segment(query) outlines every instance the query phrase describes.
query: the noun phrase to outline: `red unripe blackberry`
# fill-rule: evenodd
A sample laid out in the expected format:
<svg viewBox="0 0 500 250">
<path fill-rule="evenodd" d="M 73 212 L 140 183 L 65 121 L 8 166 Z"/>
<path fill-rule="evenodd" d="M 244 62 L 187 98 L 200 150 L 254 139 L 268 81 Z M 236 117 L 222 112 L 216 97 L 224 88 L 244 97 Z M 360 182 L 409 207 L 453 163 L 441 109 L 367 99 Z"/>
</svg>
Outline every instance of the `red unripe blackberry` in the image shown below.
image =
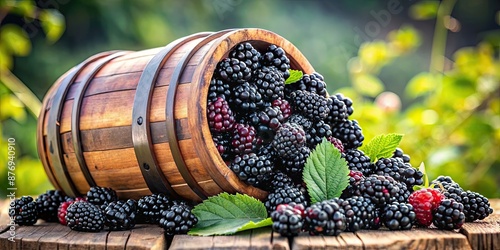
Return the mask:
<svg viewBox="0 0 500 250">
<path fill-rule="evenodd" d="M 252 126 L 244 124 L 236 124 L 233 133 L 233 138 L 231 144 L 232 145 L 234 154 L 239 155 L 251 153 L 256 143 L 256 133 L 257 133 L 256 129 Z"/>
<path fill-rule="evenodd" d="M 409 196 L 408 201 L 414 208 L 416 215 L 416 224 L 422 226 L 427 227 L 432 224 L 432 215 L 433 211 L 437 208 L 444 197 L 439 190 L 430 188 L 425 188 L 427 189 L 422 189 L 415 191 Z"/>
<path fill-rule="evenodd" d="M 461 228 L 465 220 L 465 215 L 463 212 L 464 208 L 463 204 L 458 202 L 453 199 L 446 199 L 448 198 L 442 200 L 438 207 L 434 210 L 433 215 L 433 223 L 437 228 L 447 230 L 452 230 Z"/>
<path fill-rule="evenodd" d="M 278 232 L 282 236 L 286 237 L 297 236 L 302 230 L 304 222 L 304 213 L 305 207 L 301 204 L 296 204 L 294 202 L 287 204 L 282 204 L 278 205 L 276 209 L 270 215 L 273 222 L 272 227 L 273 231 Z"/>
<path fill-rule="evenodd" d="M 330 136 L 326 139 L 330 142 L 342 153 L 344 153 L 344 148 L 342 142 L 338 139 L 332 136 Z"/>
<path fill-rule="evenodd" d="M 216 71 L 219 77 L 223 80 L 232 82 L 237 83 L 243 83 L 251 78 L 251 70 L 246 64 L 246 63 L 235 58 L 226 58 L 219 62 L 216 68 Z"/>
<path fill-rule="evenodd" d="M 282 72 L 283 72 L 283 76 L 286 80 L 290 75 L 289 71 L 290 67 L 290 61 L 286 55 L 286 53 L 281 47 L 274 45 L 270 45 L 262 56 L 261 59 L 261 64 L 267 66 L 273 66 L 275 67 Z"/>
<path fill-rule="evenodd" d="M 292 113 L 290 104 L 289 103 L 286 99 L 278 98 L 272 102 L 272 107 L 276 107 L 280 109 L 285 120 L 289 118 L 290 117 Z"/>
<path fill-rule="evenodd" d="M 252 71 L 257 70 L 261 66 L 259 61 L 261 56 L 260 52 L 255 49 L 250 43 L 246 42 L 245 43 L 241 43 L 239 44 L 230 52 L 229 57 L 231 58 L 235 58 L 245 63 Z"/>
<path fill-rule="evenodd" d="M 253 75 L 252 82 L 256 85 L 257 89 L 265 102 L 272 102 L 280 98 L 284 98 L 285 79 L 283 78 L 283 74 L 279 70 L 274 67 L 267 67 L 265 66 L 261 68 L 256 70 Z"/>
<path fill-rule="evenodd" d="M 232 131 L 235 123 L 235 119 L 232 111 L 229 106 L 228 102 L 221 97 L 217 97 L 216 101 L 210 101 L 207 106 L 207 115 L 209 127 L 212 131 L 219 132 L 228 132 Z"/>
</svg>

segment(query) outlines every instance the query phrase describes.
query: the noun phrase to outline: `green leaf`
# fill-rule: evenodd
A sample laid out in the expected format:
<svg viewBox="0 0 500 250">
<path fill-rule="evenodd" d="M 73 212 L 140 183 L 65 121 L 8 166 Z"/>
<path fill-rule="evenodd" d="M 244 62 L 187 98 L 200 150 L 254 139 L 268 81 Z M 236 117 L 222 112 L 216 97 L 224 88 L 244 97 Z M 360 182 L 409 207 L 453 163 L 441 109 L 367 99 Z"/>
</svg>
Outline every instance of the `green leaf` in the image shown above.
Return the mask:
<svg viewBox="0 0 500 250">
<path fill-rule="evenodd" d="M 355 76 L 353 80 L 353 87 L 360 93 L 367 96 L 371 97 L 375 97 L 379 94 L 384 90 L 384 86 L 381 80 L 377 77 L 371 74 L 360 74 L 362 75 Z"/>
<path fill-rule="evenodd" d="M 411 79 L 408 84 L 405 91 L 407 95 L 413 98 L 415 98 L 426 94 L 435 90 L 440 84 L 441 80 L 441 76 L 426 72 L 421 72 L 423 73 L 418 74 Z"/>
<path fill-rule="evenodd" d="M 379 135 L 375 137 L 362 147 L 361 150 L 364 151 L 367 156 L 369 156 L 372 162 L 376 161 L 380 158 L 387 158 L 391 157 L 401 141 L 403 136 L 402 134 L 393 134 L 389 134 Z"/>
<path fill-rule="evenodd" d="M 290 76 L 286 79 L 285 84 L 291 84 L 296 82 L 300 80 L 303 76 L 303 72 L 299 70 L 289 70 L 290 74 Z"/>
<path fill-rule="evenodd" d="M 440 4 L 439 1 L 421 1 L 411 6 L 409 10 L 409 14 L 413 19 L 418 20 L 427 20 L 436 18 L 438 9 Z"/>
<path fill-rule="evenodd" d="M 312 202 L 314 203 L 340 196 L 343 190 L 348 186 L 349 180 L 348 174 L 349 174 L 347 163 L 341 156 L 340 152 L 334 145 L 324 138 L 323 140 L 311 153 L 307 159 L 303 172 L 303 179 L 306 184 Z"/>
<path fill-rule="evenodd" d="M 222 235 L 233 234 L 240 231 L 262 227 L 271 225 L 272 221 L 268 218 L 266 208 L 262 202 L 254 198 L 247 195 L 239 194 L 231 195 L 227 193 L 222 193 L 218 195 L 210 197 L 202 203 L 194 207 L 192 211 L 194 215 L 198 218 L 198 222 L 194 228 L 188 233 L 191 235 L 199 235 L 203 236 L 214 235 Z"/>
<path fill-rule="evenodd" d="M 25 56 L 29 54 L 31 50 L 31 41 L 30 41 L 27 33 L 20 27 L 16 25 L 11 24 L 7 24 L 1 27 L 0 34 L 0 40 L 2 44 L 5 44 L 5 48 L 14 55 L 21 56 Z"/>
<path fill-rule="evenodd" d="M 60 38 L 63 33 L 65 29 L 65 19 L 63 15 L 59 11 L 52 9 L 44 9 L 41 13 L 39 18 L 41 22 L 41 25 L 46 35 L 48 41 L 52 43 L 56 41 Z"/>
</svg>

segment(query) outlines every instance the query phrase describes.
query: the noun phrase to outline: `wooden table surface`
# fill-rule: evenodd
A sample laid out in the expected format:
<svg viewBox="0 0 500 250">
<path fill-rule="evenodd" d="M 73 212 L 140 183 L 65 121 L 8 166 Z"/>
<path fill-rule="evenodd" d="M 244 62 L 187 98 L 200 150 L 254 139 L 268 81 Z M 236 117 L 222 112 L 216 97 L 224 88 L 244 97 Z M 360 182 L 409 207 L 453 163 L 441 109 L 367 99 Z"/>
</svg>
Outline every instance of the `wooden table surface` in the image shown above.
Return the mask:
<svg viewBox="0 0 500 250">
<path fill-rule="evenodd" d="M 56 223 L 47 223 L 39 221 L 35 226 L 15 226 L 15 230 L 10 231 L 8 211 L 9 203 L 4 200 L 0 201 L 0 250 L 21 249 L 166 249 L 299 249 L 322 249 L 326 248 L 351 249 L 488 249 L 500 250 L 500 199 L 490 200 L 495 212 L 484 220 L 471 223 L 465 223 L 462 229 L 458 231 L 445 231 L 434 229 L 414 229 L 407 231 L 397 231 L 379 230 L 373 231 L 365 230 L 354 233 L 345 232 L 337 236 L 309 236 L 305 233 L 290 240 L 272 232 L 269 227 L 239 233 L 233 236 L 198 237 L 183 235 L 172 237 L 166 237 L 160 227 L 149 225 L 137 225 L 134 229 L 127 231 L 122 231 L 91 233 L 77 232 Z M 7 240 L 15 232 L 14 242 Z"/>
</svg>

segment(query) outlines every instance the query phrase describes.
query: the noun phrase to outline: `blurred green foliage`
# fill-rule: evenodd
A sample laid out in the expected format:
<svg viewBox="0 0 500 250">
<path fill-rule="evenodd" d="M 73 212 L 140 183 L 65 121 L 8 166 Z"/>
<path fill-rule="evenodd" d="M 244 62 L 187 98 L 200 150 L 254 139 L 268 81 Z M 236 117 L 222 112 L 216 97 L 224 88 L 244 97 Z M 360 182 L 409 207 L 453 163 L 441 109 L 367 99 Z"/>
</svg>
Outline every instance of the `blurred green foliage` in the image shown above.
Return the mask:
<svg viewBox="0 0 500 250">
<path fill-rule="evenodd" d="M 324 75 L 331 93 L 341 92 L 354 100 L 354 118 L 360 122 L 367 140 L 384 133 L 405 133 L 401 147 L 411 156 L 413 167 L 425 162 L 429 176 L 433 178 L 441 174 L 450 175 L 463 186 L 491 197 L 500 197 L 500 144 L 500 65 L 498 56 L 500 40 L 498 31 L 490 30 L 500 24 L 499 5 L 487 0 L 475 1 L 398 1 L 401 12 L 389 12 L 386 1 L 341 0 L 337 1 L 265 1 L 221 0 L 163 1 L 145 0 L 77 1 L 59 0 L 37 1 L 28 0 L 16 1 L 0 0 L 0 126 L 2 130 L 0 145 L 0 167 L 7 164 L 7 138 L 16 138 L 16 177 L 17 195 L 40 193 L 51 187 L 36 153 L 36 117 L 40 108 L 40 101 L 52 83 L 72 66 L 101 51 L 119 49 L 140 50 L 164 45 L 177 38 L 201 31 L 213 31 L 237 27 L 258 27 L 276 32 L 295 44 L 319 72 Z M 0 181 L 0 197 L 5 195 L 8 182 Z M 7 180 L 6 171 L 3 166 L 0 171 L 0 180 Z M 461 19 L 464 25 L 463 35 L 459 28 Z"/>
</svg>

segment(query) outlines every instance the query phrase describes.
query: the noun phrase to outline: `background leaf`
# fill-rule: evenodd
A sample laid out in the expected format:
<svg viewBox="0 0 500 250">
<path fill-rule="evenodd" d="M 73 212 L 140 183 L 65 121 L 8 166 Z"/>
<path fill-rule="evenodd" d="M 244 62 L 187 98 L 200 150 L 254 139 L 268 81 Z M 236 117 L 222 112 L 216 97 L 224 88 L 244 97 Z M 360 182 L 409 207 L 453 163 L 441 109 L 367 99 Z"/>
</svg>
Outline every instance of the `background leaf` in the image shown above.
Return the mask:
<svg viewBox="0 0 500 250">
<path fill-rule="evenodd" d="M 427 20 L 436 18 L 438 9 L 439 7 L 439 1 L 421 1 L 411 6 L 409 11 L 409 15 L 413 18 L 417 20 Z"/>
<path fill-rule="evenodd" d="M 57 10 L 47 9 L 48 10 L 43 10 L 43 11 L 40 15 L 40 19 L 42 27 L 47 37 L 47 40 L 52 43 L 56 41 L 60 38 L 63 33 L 65 29 L 65 19 L 63 15 L 58 11 Z"/>
<path fill-rule="evenodd" d="M 399 134 L 386 134 L 382 135 L 379 135 L 375 137 L 362 147 L 362 149 L 366 155 L 370 157 L 371 161 L 374 162 L 378 159 L 383 158 L 388 158 L 392 156 L 395 150 L 399 145 L 402 139 L 403 135 Z"/>
</svg>

